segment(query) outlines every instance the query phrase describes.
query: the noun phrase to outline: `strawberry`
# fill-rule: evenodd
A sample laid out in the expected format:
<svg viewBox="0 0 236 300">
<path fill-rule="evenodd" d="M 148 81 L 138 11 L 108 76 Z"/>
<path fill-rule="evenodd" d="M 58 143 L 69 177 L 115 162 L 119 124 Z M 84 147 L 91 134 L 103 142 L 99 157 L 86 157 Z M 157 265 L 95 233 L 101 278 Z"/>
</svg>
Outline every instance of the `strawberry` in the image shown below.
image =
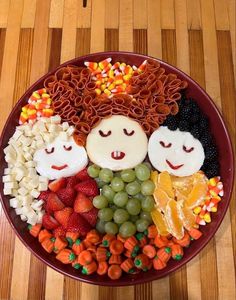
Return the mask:
<svg viewBox="0 0 236 300">
<path fill-rule="evenodd" d="M 93 205 L 91 200 L 86 196 L 83 193 L 79 192 L 76 197 L 74 204 L 74 211 L 78 213 L 87 212 L 93 208 Z"/>
<path fill-rule="evenodd" d="M 96 181 L 92 179 L 90 179 L 79 183 L 75 186 L 75 190 L 83 193 L 87 196 L 96 197 L 94 196 L 98 195 L 98 189 Z"/>
<path fill-rule="evenodd" d="M 97 220 L 98 210 L 97 208 L 93 207 L 90 211 L 82 213 L 79 214 L 93 227 L 97 226 L 96 225 Z"/>
<path fill-rule="evenodd" d="M 75 190 L 73 188 L 65 187 L 67 188 L 60 189 L 57 193 L 58 196 L 63 203 L 67 206 L 68 206 L 72 207 L 74 203 L 74 201 L 76 194 Z"/>
<path fill-rule="evenodd" d="M 83 181 L 91 179 L 92 178 L 88 175 L 87 170 L 87 168 L 85 168 L 76 174 L 76 178 L 80 181 Z"/>
<path fill-rule="evenodd" d="M 57 228 L 53 230 L 53 233 L 54 237 L 65 237 L 66 233 L 66 229 L 64 228 L 62 227 L 64 226 L 61 226 L 57 227 Z"/>
<path fill-rule="evenodd" d="M 54 218 L 49 214 L 44 214 L 43 218 L 42 219 L 42 224 L 44 228 L 49 230 L 56 229 L 59 225 L 59 224 L 55 218 Z"/>
<path fill-rule="evenodd" d="M 54 216 L 57 221 L 65 228 L 67 227 L 67 224 L 70 217 L 73 212 L 73 209 L 70 207 L 66 207 L 61 210 L 57 211 L 54 212 Z"/>
<path fill-rule="evenodd" d="M 46 206 L 46 211 L 49 213 L 51 213 L 55 211 L 61 210 L 66 206 L 63 203 L 58 197 L 55 193 L 51 192 L 48 197 L 47 203 Z"/>
<path fill-rule="evenodd" d="M 79 214 L 74 212 L 70 217 L 68 223 L 67 227 L 67 231 L 76 232 L 80 233 L 83 237 L 84 236 L 91 230 L 91 227 L 89 223 Z"/>
<path fill-rule="evenodd" d="M 67 183 L 66 187 L 69 188 L 73 188 L 78 182 L 77 178 L 75 177 L 77 176 L 72 176 L 67 178 Z"/>
<path fill-rule="evenodd" d="M 56 180 L 55 180 L 49 183 L 49 188 L 52 192 L 56 192 L 61 189 L 65 187 L 66 185 L 66 180 L 65 178 L 61 178 Z"/>
<path fill-rule="evenodd" d="M 40 199 L 46 202 L 48 199 L 48 197 L 51 192 L 48 190 L 46 191 L 42 191 L 38 197 L 38 199 Z"/>
</svg>

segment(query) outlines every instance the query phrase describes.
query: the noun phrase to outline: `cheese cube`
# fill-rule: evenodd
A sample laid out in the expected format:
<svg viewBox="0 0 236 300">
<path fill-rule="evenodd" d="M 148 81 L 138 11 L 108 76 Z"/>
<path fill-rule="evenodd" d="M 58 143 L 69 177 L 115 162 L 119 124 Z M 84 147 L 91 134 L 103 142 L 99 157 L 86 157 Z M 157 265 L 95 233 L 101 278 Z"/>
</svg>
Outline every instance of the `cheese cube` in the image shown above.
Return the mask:
<svg viewBox="0 0 236 300">
<path fill-rule="evenodd" d="M 42 219 L 44 214 L 45 214 L 45 211 L 43 210 L 41 211 L 39 211 L 37 215 L 38 216 L 37 221 L 37 223 L 42 223 Z"/>
<path fill-rule="evenodd" d="M 30 177 L 34 177 L 38 174 L 37 173 L 35 168 L 28 168 L 28 172 L 27 170 L 28 174 L 28 176 Z"/>
<path fill-rule="evenodd" d="M 68 141 L 69 137 L 67 133 L 63 131 L 61 133 L 60 131 L 59 138 L 64 141 Z"/>
<path fill-rule="evenodd" d="M 4 183 L 4 188 L 7 189 L 14 189 L 18 188 L 18 186 L 17 182 L 13 181 L 9 182 Z"/>
<path fill-rule="evenodd" d="M 31 195 L 27 195 L 23 197 L 22 205 L 25 206 L 29 206 L 33 203 L 32 202 L 33 199 Z"/>
<path fill-rule="evenodd" d="M 22 213 L 22 207 L 17 208 L 15 209 L 16 215 L 21 215 Z"/>
<path fill-rule="evenodd" d="M 26 188 L 22 186 L 22 188 L 21 186 L 18 190 L 18 193 L 23 196 L 27 195 L 28 193 L 28 189 L 26 189 Z"/>
<path fill-rule="evenodd" d="M 75 127 L 71 126 L 67 129 L 66 133 L 67 131 L 68 136 L 71 136 L 74 132 L 74 128 Z"/>
<path fill-rule="evenodd" d="M 37 140 L 36 143 L 36 148 L 38 149 L 44 147 L 45 144 L 43 140 Z"/>
<path fill-rule="evenodd" d="M 28 161 L 32 160 L 32 156 L 29 152 L 25 152 L 24 155 L 25 160 Z"/>
<path fill-rule="evenodd" d="M 69 123 L 68 122 L 64 122 L 63 121 L 62 126 L 63 131 L 66 131 L 69 127 Z"/>
<path fill-rule="evenodd" d="M 40 192 L 35 189 L 33 189 L 32 191 L 31 189 L 30 195 L 34 198 L 38 198 L 40 194 Z"/>
<path fill-rule="evenodd" d="M 25 166 L 28 168 L 34 168 L 36 166 L 36 162 L 35 162 L 32 160 L 27 162 L 26 161 Z"/>
<path fill-rule="evenodd" d="M 25 222 L 26 220 L 27 222 L 27 217 L 25 215 L 21 214 L 20 216 L 21 220 Z"/>
<path fill-rule="evenodd" d="M 16 156 L 12 154 L 8 153 L 5 155 L 5 161 L 8 163 L 14 164 L 16 160 Z"/>
<path fill-rule="evenodd" d="M 3 194 L 6 195 L 11 195 L 12 191 L 12 189 L 8 188 L 4 188 L 3 190 Z"/>
<path fill-rule="evenodd" d="M 38 186 L 38 191 L 46 191 L 48 189 L 48 185 L 45 183 L 40 182 Z"/>
<path fill-rule="evenodd" d="M 4 171 L 4 175 L 8 175 L 11 174 L 11 168 L 5 168 Z"/>
<path fill-rule="evenodd" d="M 27 206 L 23 206 L 21 209 L 21 214 L 25 215 L 26 217 L 28 213 L 32 211 L 33 211 L 31 207 Z"/>
<path fill-rule="evenodd" d="M 37 215 L 34 211 L 27 214 L 27 220 L 28 218 L 27 223 L 28 223 L 32 225 L 35 225 L 37 223 L 38 217 Z"/>
<path fill-rule="evenodd" d="M 18 194 L 18 189 L 13 189 L 12 192 L 12 194 L 15 198 Z"/>
<path fill-rule="evenodd" d="M 18 208 L 21 207 L 21 203 L 19 202 L 17 198 L 11 198 L 10 201 L 10 207 L 14 208 Z"/>
<path fill-rule="evenodd" d="M 16 140 L 23 134 L 23 132 L 17 129 L 16 130 L 14 134 L 13 134 L 12 138 Z"/>
<path fill-rule="evenodd" d="M 14 179 L 13 175 L 6 175 L 2 177 L 2 179 L 3 183 L 10 182 L 14 180 Z"/>
<path fill-rule="evenodd" d="M 43 176 L 39 176 L 39 182 L 46 183 L 47 185 L 49 181 L 47 177 Z"/>
</svg>

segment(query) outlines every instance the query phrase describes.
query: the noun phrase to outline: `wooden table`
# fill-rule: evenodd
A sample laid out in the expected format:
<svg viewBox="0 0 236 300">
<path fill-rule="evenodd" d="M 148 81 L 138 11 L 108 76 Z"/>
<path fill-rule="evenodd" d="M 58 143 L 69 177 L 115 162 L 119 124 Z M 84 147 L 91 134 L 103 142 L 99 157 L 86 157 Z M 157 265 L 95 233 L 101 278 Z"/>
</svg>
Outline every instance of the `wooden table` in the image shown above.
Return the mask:
<svg viewBox="0 0 236 300">
<path fill-rule="evenodd" d="M 0 0 L 0 123 L 1 129 L 13 106 L 29 85 L 42 75 L 67 60 L 88 53 L 109 50 L 124 50 L 147 54 L 160 58 L 178 67 L 193 77 L 210 95 L 222 111 L 235 145 L 235 81 L 234 77 L 235 63 L 235 0 L 98 0 L 89 1 L 86 8 L 82 7 L 82 0 Z M 235 299 L 235 249 L 236 225 L 235 218 L 236 204 L 234 191 L 229 209 L 219 230 L 204 250 L 194 259 L 180 270 L 166 278 L 145 284 L 123 288 L 115 288 L 99 287 L 81 283 L 63 276 L 42 264 L 20 242 L 9 225 L 0 207 L 0 299 L 33 299 L 69 299 L 93 300 L 120 299 L 191 299 L 220 299 L 231 300 Z"/>
</svg>

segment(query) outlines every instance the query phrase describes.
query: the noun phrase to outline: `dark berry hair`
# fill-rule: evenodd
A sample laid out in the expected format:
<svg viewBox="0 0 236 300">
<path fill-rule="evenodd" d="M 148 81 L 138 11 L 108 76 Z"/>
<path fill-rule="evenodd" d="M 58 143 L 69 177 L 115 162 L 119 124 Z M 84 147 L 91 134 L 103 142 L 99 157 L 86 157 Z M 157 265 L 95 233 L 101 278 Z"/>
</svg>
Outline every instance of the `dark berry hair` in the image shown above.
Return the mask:
<svg viewBox="0 0 236 300">
<path fill-rule="evenodd" d="M 194 137 L 200 141 L 204 149 L 205 159 L 201 169 L 205 173 L 208 178 L 211 178 L 219 175 L 219 171 L 218 152 L 213 137 L 210 132 L 209 127 L 208 119 L 204 113 L 200 109 L 197 103 L 191 98 L 187 98 L 183 94 L 179 104 L 179 110 L 178 114 L 174 115 L 169 115 L 163 124 L 163 126 L 167 126 L 171 130 L 176 130 L 177 128 L 182 131 L 190 132 Z"/>
</svg>

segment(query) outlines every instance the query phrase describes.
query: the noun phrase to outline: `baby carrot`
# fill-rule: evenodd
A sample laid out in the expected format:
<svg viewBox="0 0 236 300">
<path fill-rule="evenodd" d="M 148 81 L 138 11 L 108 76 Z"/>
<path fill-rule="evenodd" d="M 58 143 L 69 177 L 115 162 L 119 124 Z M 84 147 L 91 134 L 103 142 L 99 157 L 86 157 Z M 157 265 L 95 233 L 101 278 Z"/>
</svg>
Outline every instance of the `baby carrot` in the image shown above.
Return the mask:
<svg viewBox="0 0 236 300">
<path fill-rule="evenodd" d="M 51 238 L 52 236 L 52 234 L 46 229 L 44 229 L 40 231 L 38 237 L 39 242 L 42 243 L 43 241 L 44 240 L 48 238 Z"/>
<path fill-rule="evenodd" d="M 110 255 L 110 253 L 106 248 L 102 247 L 98 247 L 96 253 L 96 258 L 98 262 L 104 261 L 108 260 L 107 259 Z"/>
<path fill-rule="evenodd" d="M 133 273 L 135 267 L 134 262 L 131 258 L 128 258 L 122 262 L 120 266 L 122 270 L 126 272 L 127 273 Z"/>
<path fill-rule="evenodd" d="M 116 238 L 115 235 L 111 234 L 105 234 L 103 237 L 102 242 L 102 246 L 107 247 L 109 247 L 111 242 L 112 241 Z"/>
<path fill-rule="evenodd" d="M 70 231 L 66 232 L 66 238 L 69 244 L 69 247 L 72 247 L 73 243 L 78 239 L 79 235 L 79 233 L 75 232 L 68 232 Z"/>
<path fill-rule="evenodd" d="M 142 250 L 143 253 L 151 259 L 155 257 L 156 253 L 156 250 L 154 246 L 150 245 L 145 245 Z"/>
<path fill-rule="evenodd" d="M 83 243 L 86 249 L 91 246 L 93 245 L 91 241 L 90 241 L 85 238 L 83 241 Z"/>
<path fill-rule="evenodd" d="M 118 240 L 113 240 L 111 243 L 109 249 L 110 247 L 110 252 L 113 254 L 117 255 L 121 254 L 124 250 L 124 246 L 122 242 Z"/>
<path fill-rule="evenodd" d="M 85 250 L 81 252 L 78 257 L 80 258 L 78 260 L 80 264 L 84 266 L 85 265 L 87 265 L 91 263 L 93 259 L 91 252 L 87 250 Z"/>
<path fill-rule="evenodd" d="M 139 243 L 139 245 L 141 248 L 145 246 L 148 242 L 146 236 L 142 233 L 140 232 L 136 234 L 136 237 Z"/>
<path fill-rule="evenodd" d="M 68 243 L 66 239 L 62 237 L 56 237 L 54 245 L 54 247 L 53 251 L 56 253 L 60 252 L 63 249 L 67 247 Z"/>
<path fill-rule="evenodd" d="M 101 238 L 98 232 L 96 231 L 98 230 L 93 229 L 87 233 L 86 239 L 92 243 L 95 244 L 99 243 Z"/>
<path fill-rule="evenodd" d="M 78 256 L 72 263 L 72 267 L 76 269 L 79 269 L 81 266 L 78 261 Z"/>
<path fill-rule="evenodd" d="M 85 247 L 83 242 L 79 239 L 77 239 L 73 244 L 72 249 L 76 255 L 79 255 L 84 249 L 85 251 Z"/>
<path fill-rule="evenodd" d="M 157 229 L 155 225 L 150 225 L 147 230 L 147 234 L 148 238 L 150 238 L 151 239 L 156 237 L 158 233 Z"/>
<path fill-rule="evenodd" d="M 160 270 L 166 267 L 166 263 L 161 260 L 161 259 L 156 256 L 153 260 L 153 266 L 155 270 Z"/>
<path fill-rule="evenodd" d="M 56 259 L 57 259 L 63 263 L 65 264 L 69 264 L 73 262 L 76 258 L 76 257 L 73 251 L 69 249 L 63 249 L 56 255 Z"/>
<path fill-rule="evenodd" d="M 88 264 L 83 266 L 82 270 L 82 274 L 89 275 L 97 271 L 97 265 L 95 261 L 94 260 L 92 261 Z"/>
<path fill-rule="evenodd" d="M 139 269 L 144 269 L 149 265 L 149 261 L 150 262 L 148 257 L 144 254 L 140 254 L 136 256 L 134 262 L 135 266 Z"/>
<path fill-rule="evenodd" d="M 42 226 L 42 224 L 37 224 L 33 225 L 28 225 L 29 232 L 32 236 L 36 237 L 38 236 Z"/>
<path fill-rule="evenodd" d="M 100 275 L 105 275 L 107 273 L 108 269 L 108 263 L 105 261 L 100 261 L 98 264 L 97 273 Z"/>
<path fill-rule="evenodd" d="M 169 247 L 163 247 L 159 249 L 156 254 L 158 258 L 160 258 L 163 262 L 167 263 L 168 261 L 171 257 L 171 248 Z"/>
<path fill-rule="evenodd" d="M 111 265 L 112 264 L 116 264 L 120 265 L 122 262 L 122 260 L 121 255 L 118 255 L 112 254 L 109 260 L 109 264 Z"/>
<path fill-rule="evenodd" d="M 199 230 L 195 228 L 192 228 L 192 229 L 188 231 L 189 235 L 195 240 L 199 239 L 202 235 L 202 232 Z"/>
<path fill-rule="evenodd" d="M 132 237 L 127 238 L 124 244 L 124 247 L 128 250 L 132 251 L 136 249 L 138 250 L 139 246 L 138 248 L 138 241 L 135 236 L 130 236 Z"/>
<path fill-rule="evenodd" d="M 181 260 L 183 256 L 183 250 L 182 246 L 178 244 L 175 244 L 171 246 L 172 252 L 172 258 L 176 260 Z"/>
<path fill-rule="evenodd" d="M 49 253 L 51 253 L 53 251 L 54 245 L 54 238 L 46 238 L 46 240 L 45 238 L 41 244 L 44 249 Z"/>
<path fill-rule="evenodd" d="M 122 270 L 120 266 L 118 265 L 111 265 L 108 269 L 108 277 L 109 275 L 110 279 L 115 280 L 120 278 L 122 274 Z"/>
<path fill-rule="evenodd" d="M 178 244 L 182 246 L 183 247 L 188 247 L 190 243 L 190 237 L 188 233 L 188 232 L 185 231 L 184 235 L 182 239 L 178 239 L 174 237 L 173 236 L 173 240 L 172 238 L 173 242 Z"/>
<path fill-rule="evenodd" d="M 127 238 L 122 237 L 119 233 L 117 236 L 117 240 L 122 241 L 120 242 L 125 243 L 126 239 Z"/>
<path fill-rule="evenodd" d="M 157 235 L 154 240 L 154 243 L 156 247 L 160 248 L 164 247 L 168 245 L 168 239 L 165 239 L 164 237 Z"/>
</svg>

